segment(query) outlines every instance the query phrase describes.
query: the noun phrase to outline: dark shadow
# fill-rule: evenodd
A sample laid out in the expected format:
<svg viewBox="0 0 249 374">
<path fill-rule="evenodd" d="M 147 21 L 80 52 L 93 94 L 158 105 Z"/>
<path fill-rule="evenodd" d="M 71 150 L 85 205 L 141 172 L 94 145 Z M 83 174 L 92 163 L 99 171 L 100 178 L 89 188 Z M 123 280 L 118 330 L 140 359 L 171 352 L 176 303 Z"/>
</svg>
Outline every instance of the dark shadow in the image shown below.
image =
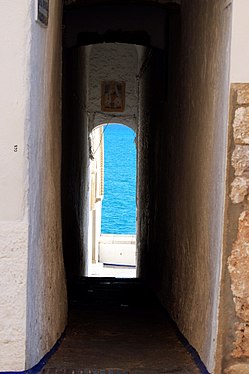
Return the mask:
<svg viewBox="0 0 249 374">
<path fill-rule="evenodd" d="M 77 41 L 77 46 L 81 46 L 93 44 L 108 43 L 123 43 L 140 45 L 145 46 L 150 46 L 150 38 L 148 34 L 144 31 L 125 32 L 121 30 L 109 30 L 102 34 L 95 32 L 83 32 L 78 34 Z"/>
</svg>

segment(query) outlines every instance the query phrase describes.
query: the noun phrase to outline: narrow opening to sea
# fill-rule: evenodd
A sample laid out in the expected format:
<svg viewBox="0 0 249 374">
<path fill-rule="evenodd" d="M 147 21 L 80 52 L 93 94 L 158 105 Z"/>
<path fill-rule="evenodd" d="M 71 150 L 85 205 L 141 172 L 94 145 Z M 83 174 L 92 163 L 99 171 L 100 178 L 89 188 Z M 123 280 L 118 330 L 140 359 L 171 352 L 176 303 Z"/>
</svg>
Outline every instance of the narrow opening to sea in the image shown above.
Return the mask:
<svg viewBox="0 0 249 374">
<path fill-rule="evenodd" d="M 91 160 L 90 173 L 90 228 L 89 233 L 91 238 L 89 248 L 92 253 L 90 260 L 89 273 L 90 276 L 111 276 L 125 278 L 136 277 L 136 266 L 137 262 L 136 255 L 136 164 L 137 160 L 136 149 L 136 133 L 130 128 L 124 125 L 115 123 L 109 123 L 96 128 L 92 131 L 91 138 L 90 156 Z"/>
</svg>

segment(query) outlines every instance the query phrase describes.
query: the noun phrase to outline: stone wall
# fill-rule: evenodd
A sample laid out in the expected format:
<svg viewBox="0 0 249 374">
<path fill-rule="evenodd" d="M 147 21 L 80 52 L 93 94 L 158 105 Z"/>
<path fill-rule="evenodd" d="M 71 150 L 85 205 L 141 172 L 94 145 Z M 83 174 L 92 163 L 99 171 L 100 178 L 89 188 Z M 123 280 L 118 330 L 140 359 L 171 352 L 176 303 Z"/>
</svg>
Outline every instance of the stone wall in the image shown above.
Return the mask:
<svg viewBox="0 0 249 374">
<path fill-rule="evenodd" d="M 230 138 L 228 158 L 228 190 L 227 215 L 226 246 L 228 273 L 228 278 L 225 283 L 225 302 L 223 310 L 230 310 L 223 317 L 224 336 L 230 336 L 230 340 L 224 337 L 223 344 L 223 361 L 226 368 L 224 373 L 243 373 L 244 374 L 249 372 L 249 264 L 249 201 L 248 197 L 249 191 L 249 118 L 248 114 L 249 106 L 249 84 L 245 83 L 231 84 L 230 107 Z"/>
</svg>

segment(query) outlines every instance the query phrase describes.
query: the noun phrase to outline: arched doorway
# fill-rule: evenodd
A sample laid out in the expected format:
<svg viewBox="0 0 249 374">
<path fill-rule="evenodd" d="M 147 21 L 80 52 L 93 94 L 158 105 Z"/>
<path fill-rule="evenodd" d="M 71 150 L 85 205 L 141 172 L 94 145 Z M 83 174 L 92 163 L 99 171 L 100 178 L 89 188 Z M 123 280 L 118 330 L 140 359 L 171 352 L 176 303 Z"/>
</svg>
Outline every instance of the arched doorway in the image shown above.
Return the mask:
<svg viewBox="0 0 249 374">
<path fill-rule="evenodd" d="M 136 134 L 131 128 L 117 123 L 110 123 L 96 127 L 90 134 L 90 149 L 89 153 L 90 163 L 89 190 L 89 219 L 88 242 L 88 276 L 94 276 L 136 277 L 136 265 L 137 261 L 136 256 L 136 146 L 135 142 Z"/>
</svg>

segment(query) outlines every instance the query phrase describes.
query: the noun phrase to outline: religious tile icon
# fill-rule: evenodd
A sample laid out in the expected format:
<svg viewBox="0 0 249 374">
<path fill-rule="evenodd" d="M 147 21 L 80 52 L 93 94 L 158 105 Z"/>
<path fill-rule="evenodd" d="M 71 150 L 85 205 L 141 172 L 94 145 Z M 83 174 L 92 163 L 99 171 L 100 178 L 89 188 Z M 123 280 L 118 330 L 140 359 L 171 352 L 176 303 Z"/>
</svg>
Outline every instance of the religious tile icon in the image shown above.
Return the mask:
<svg viewBox="0 0 249 374">
<path fill-rule="evenodd" d="M 125 82 L 107 81 L 105 81 L 101 83 L 101 110 L 107 112 L 123 112 L 125 109 Z"/>
</svg>

